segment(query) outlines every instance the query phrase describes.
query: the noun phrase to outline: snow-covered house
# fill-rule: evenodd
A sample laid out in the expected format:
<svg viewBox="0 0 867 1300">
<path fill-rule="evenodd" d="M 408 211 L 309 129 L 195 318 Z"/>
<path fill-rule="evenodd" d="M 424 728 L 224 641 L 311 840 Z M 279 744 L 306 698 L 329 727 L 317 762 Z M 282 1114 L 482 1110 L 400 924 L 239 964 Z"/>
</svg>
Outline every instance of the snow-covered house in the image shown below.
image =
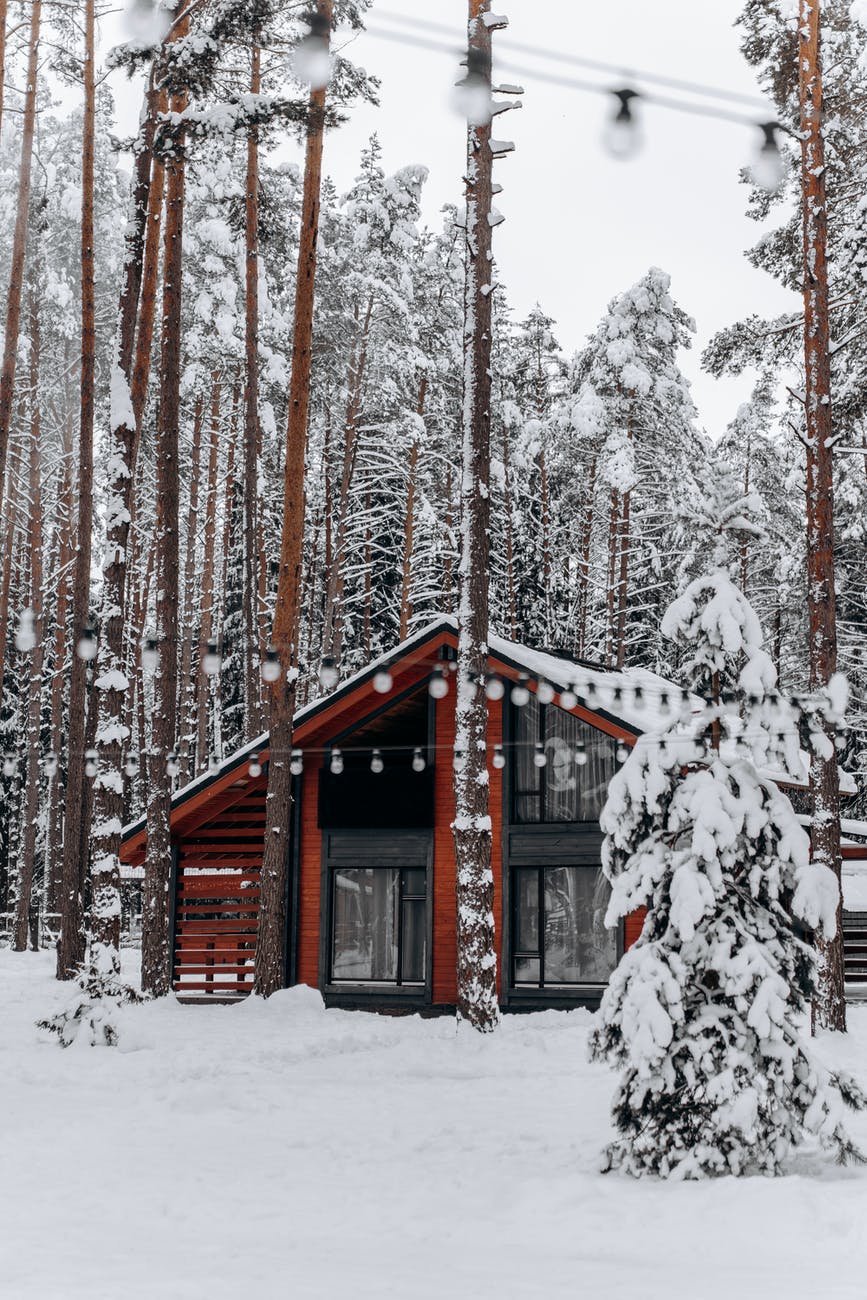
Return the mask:
<svg viewBox="0 0 867 1300">
<path fill-rule="evenodd" d="M 290 862 L 285 982 L 317 986 L 330 1004 L 354 1007 L 424 1009 L 449 1008 L 455 1004 L 455 865 L 452 839 L 456 630 L 454 619 L 441 617 L 297 714 L 294 737 L 295 791 L 287 848 Z M 609 671 L 493 637 L 490 646 L 488 761 L 500 1001 L 512 1010 L 596 1003 L 621 953 L 639 934 L 643 916 L 629 916 L 618 934 L 603 925 L 609 889 L 601 871 L 599 816 L 615 766 L 642 732 L 664 723 L 681 703 L 681 688 L 644 669 Z M 252 989 L 269 752 L 266 734 L 175 794 L 172 815 L 175 873 L 173 918 L 174 986 L 179 995 L 238 997 Z M 145 827 L 141 820 L 125 829 L 121 858 L 134 868 L 144 859 Z M 800 774 L 785 779 L 794 786 L 804 783 Z"/>
</svg>

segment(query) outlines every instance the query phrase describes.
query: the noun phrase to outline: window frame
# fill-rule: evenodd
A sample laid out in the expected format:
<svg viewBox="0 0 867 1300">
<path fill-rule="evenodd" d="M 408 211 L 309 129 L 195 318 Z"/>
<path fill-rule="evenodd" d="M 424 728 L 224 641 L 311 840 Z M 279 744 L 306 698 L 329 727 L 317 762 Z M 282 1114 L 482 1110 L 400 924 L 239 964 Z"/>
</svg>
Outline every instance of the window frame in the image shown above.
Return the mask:
<svg viewBox="0 0 867 1300">
<path fill-rule="evenodd" d="M 510 701 L 505 711 L 508 716 L 508 730 L 511 743 L 508 748 L 509 761 L 508 800 L 507 807 L 509 824 L 527 827 L 598 827 L 598 818 L 570 821 L 545 818 L 547 802 L 547 764 L 537 769 L 539 781 L 538 790 L 521 790 L 518 785 L 518 759 L 517 724 L 519 717 L 526 717 L 525 706 L 519 708 Z M 540 742 L 544 747 L 547 743 L 546 724 L 549 709 L 558 709 L 558 705 L 541 703 L 533 693 L 532 697 L 538 712 L 539 725 L 536 742 L 527 742 L 533 746 Z M 537 801 L 539 816 L 535 821 L 521 820 L 518 815 L 518 799 Z M 566 710 L 559 710 L 567 716 L 575 718 L 578 722 L 592 731 L 596 731 L 609 740 L 616 751 L 617 737 Z M 616 769 L 616 761 L 612 770 L 612 777 Z"/>
<path fill-rule="evenodd" d="M 510 925 L 509 980 L 510 990 L 519 993 L 581 995 L 585 991 L 603 990 L 608 984 L 592 980 L 565 982 L 546 982 L 545 975 L 546 892 L 545 873 L 554 870 L 569 870 L 602 873 L 602 866 L 590 862 L 578 863 L 547 862 L 534 864 L 521 862 L 509 864 L 511 905 Z M 538 928 L 538 947 L 535 951 L 519 948 L 515 942 L 520 930 L 519 920 L 521 896 L 515 882 L 518 872 L 536 872 L 536 907 Z M 537 960 L 539 964 L 539 977 L 537 981 L 518 981 L 516 977 L 517 962 L 522 959 Z M 622 954 L 622 925 L 614 931 L 615 943 L 615 967 Z"/>
</svg>

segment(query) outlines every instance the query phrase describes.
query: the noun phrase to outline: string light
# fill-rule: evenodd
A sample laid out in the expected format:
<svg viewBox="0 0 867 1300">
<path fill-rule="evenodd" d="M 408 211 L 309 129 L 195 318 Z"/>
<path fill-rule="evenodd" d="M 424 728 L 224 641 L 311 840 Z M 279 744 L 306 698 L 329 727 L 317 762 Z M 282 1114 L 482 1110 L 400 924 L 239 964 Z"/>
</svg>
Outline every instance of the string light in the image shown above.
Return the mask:
<svg viewBox="0 0 867 1300">
<path fill-rule="evenodd" d="M 158 663 L 158 654 L 157 643 L 154 637 L 148 636 L 141 642 L 141 653 L 140 658 L 142 670 L 147 673 L 152 673 L 156 670 Z"/>
<path fill-rule="evenodd" d="M 98 645 L 97 641 L 96 630 L 91 622 L 86 622 L 76 645 L 76 652 L 79 658 L 87 662 L 91 661 L 96 657 Z"/>
<path fill-rule="evenodd" d="M 262 775 L 262 768 L 261 757 L 259 753 L 254 753 L 251 757 L 248 766 L 248 772 L 251 777 L 256 778 Z"/>
<path fill-rule="evenodd" d="M 211 637 L 207 644 L 207 648 L 202 660 L 202 667 L 206 676 L 211 677 L 216 675 L 220 672 L 221 666 L 221 657 L 217 640 Z"/>
<path fill-rule="evenodd" d="M 550 683 L 542 677 L 538 680 L 536 693 L 539 704 L 548 705 L 553 702 L 555 695 L 554 689 Z"/>
<path fill-rule="evenodd" d="M 629 755 L 629 748 L 621 741 L 616 748 L 616 756 L 618 763 L 623 764 L 627 759 Z"/>
<path fill-rule="evenodd" d="M 633 690 L 633 699 L 635 707 L 639 711 L 643 709 L 644 705 L 644 693 L 641 685 L 636 685 Z"/>
<path fill-rule="evenodd" d="M 579 766 L 584 766 L 588 761 L 588 756 L 585 743 L 583 741 L 579 741 L 576 745 L 574 756 L 575 763 Z"/>
<path fill-rule="evenodd" d="M 640 150 L 643 143 L 639 125 L 633 107 L 633 102 L 641 97 L 638 92 L 630 88 L 623 88 L 611 92 L 617 101 L 616 110 L 606 125 L 603 135 L 603 142 L 609 153 L 614 157 L 624 161 L 634 158 Z"/>
<path fill-rule="evenodd" d="M 754 184 L 772 194 L 778 191 L 786 176 L 786 164 L 777 140 L 777 133 L 781 128 L 779 123 L 772 121 L 758 124 L 763 137 L 761 145 L 749 169 L 750 178 Z"/>
<path fill-rule="evenodd" d="M 413 752 L 412 763 L 412 770 L 417 773 L 423 772 L 426 768 L 427 764 L 421 747 L 416 747 Z"/>
<path fill-rule="evenodd" d="M 448 685 L 442 665 L 436 665 L 433 670 L 429 684 L 429 693 L 433 698 L 438 700 L 444 698 L 448 692 Z"/>
<path fill-rule="evenodd" d="M 21 611 L 15 637 L 15 647 L 20 652 L 28 653 L 34 649 L 36 644 L 35 621 L 34 611 L 30 608 L 26 608 Z"/>
<path fill-rule="evenodd" d="M 331 75 L 331 60 L 328 40 L 330 29 L 328 21 L 319 12 L 312 12 L 306 19 L 310 30 L 296 46 L 292 59 L 293 74 L 299 82 L 308 84 L 312 90 L 321 89 L 327 85 Z"/>
<path fill-rule="evenodd" d="M 547 764 L 547 757 L 544 748 L 540 742 L 536 742 L 534 747 L 533 760 L 534 765 L 538 768 L 544 768 Z"/>
<path fill-rule="evenodd" d="M 43 766 L 46 777 L 50 779 L 57 775 L 58 765 L 58 758 L 56 752 L 50 751 L 45 757 Z"/>
<path fill-rule="evenodd" d="M 463 750 L 456 747 L 453 752 L 453 767 L 454 771 L 458 772 L 462 771 L 465 765 L 465 754 Z"/>
<path fill-rule="evenodd" d="M 502 680 L 499 676 L 493 675 L 487 678 L 485 686 L 485 693 L 488 700 L 495 701 L 499 701 L 504 697 L 505 691 L 505 686 Z"/>
<path fill-rule="evenodd" d="M 466 118 L 469 126 L 477 128 L 487 126 L 492 117 L 491 84 L 491 64 L 490 57 L 476 47 L 469 47 L 465 61 L 467 68 L 466 76 L 456 84 L 453 99 L 455 109 Z"/>
<path fill-rule="evenodd" d="M 386 694 L 391 691 L 393 684 L 393 679 L 391 673 L 385 669 L 381 669 L 374 675 L 373 682 L 373 687 L 376 692 L 380 694 Z"/>
<path fill-rule="evenodd" d="M 527 684 L 529 680 L 527 674 L 523 673 L 519 676 L 518 683 L 512 687 L 510 699 L 513 705 L 520 708 L 526 706 L 530 699 L 530 692 Z"/>
<path fill-rule="evenodd" d="M 384 764 L 381 752 L 378 748 L 374 748 L 372 752 L 370 764 L 370 770 L 375 774 L 381 774 L 384 768 Z"/>
<path fill-rule="evenodd" d="M 138 773 L 140 768 L 139 754 L 135 751 L 129 751 L 126 756 L 124 766 L 124 770 L 126 775 L 131 778 L 135 777 Z"/>
<path fill-rule="evenodd" d="M 570 686 L 560 693 L 560 704 L 563 709 L 570 710 L 576 707 L 578 703 L 578 697 L 573 687 Z"/>
<path fill-rule="evenodd" d="M 281 667 L 279 657 L 277 651 L 270 644 L 266 649 L 264 660 L 261 667 L 261 674 L 264 681 L 269 684 L 277 681 L 281 674 Z"/>
<path fill-rule="evenodd" d="M 505 766 L 506 760 L 502 744 L 495 744 L 494 748 L 493 765 L 495 769 L 502 770 Z"/>
<path fill-rule="evenodd" d="M 169 777 L 174 778 L 180 773 L 180 767 L 179 756 L 177 750 L 172 750 L 169 754 L 166 761 L 166 771 Z"/>
<path fill-rule="evenodd" d="M 328 655 L 322 657 L 318 675 L 320 684 L 323 689 L 328 692 L 332 691 L 337 685 L 339 680 L 339 670 L 334 656 Z"/>
<path fill-rule="evenodd" d="M 343 773 L 344 769 L 344 762 L 341 750 L 338 748 L 334 748 L 331 753 L 330 766 L 330 770 L 333 775 L 339 775 Z"/>
<path fill-rule="evenodd" d="M 2 769 L 4 777 L 10 778 L 15 776 L 17 771 L 17 760 L 15 756 L 11 754 L 5 754 L 3 761 L 3 765 Z"/>
<path fill-rule="evenodd" d="M 220 764 L 216 754 L 210 753 L 208 760 L 208 773 L 211 775 L 215 775 L 220 769 Z"/>
<path fill-rule="evenodd" d="M 85 765 L 84 770 L 87 777 L 92 778 L 96 777 L 98 770 L 98 752 L 94 749 L 87 749 L 85 756 Z"/>
</svg>

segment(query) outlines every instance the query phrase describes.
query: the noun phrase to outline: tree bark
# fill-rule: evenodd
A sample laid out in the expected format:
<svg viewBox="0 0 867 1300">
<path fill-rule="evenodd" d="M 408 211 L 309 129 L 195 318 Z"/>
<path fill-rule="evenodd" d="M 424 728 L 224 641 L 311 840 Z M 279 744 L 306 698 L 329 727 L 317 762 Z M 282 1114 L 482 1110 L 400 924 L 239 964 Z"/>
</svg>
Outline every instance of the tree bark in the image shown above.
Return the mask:
<svg viewBox="0 0 867 1300">
<path fill-rule="evenodd" d="M 609 537 L 607 591 L 606 661 L 608 665 L 613 667 L 615 663 L 616 620 L 617 543 L 618 539 L 620 511 L 620 495 L 614 488 L 611 493 L 611 505 L 609 519 Z"/>
<path fill-rule="evenodd" d="M 184 785 L 193 777 L 195 769 L 194 745 L 195 741 L 194 718 L 196 687 L 196 679 L 193 674 L 193 653 L 194 631 L 193 597 L 196 590 L 196 540 L 198 517 L 198 494 L 201 460 L 201 446 L 204 411 L 204 396 L 200 391 L 195 398 L 193 424 L 183 589 L 183 610 L 180 633 L 181 638 L 178 705 L 179 713 L 178 730 L 181 770 L 178 784 Z"/>
<path fill-rule="evenodd" d="M 508 429 L 504 422 L 502 431 L 504 479 L 504 502 L 505 557 L 507 588 L 507 608 L 509 624 L 509 637 L 514 641 L 517 637 L 517 619 L 514 562 L 514 529 L 512 512 L 511 461 Z"/>
<path fill-rule="evenodd" d="M 414 539 L 414 517 L 419 455 L 419 438 L 417 430 L 413 437 L 408 470 L 406 513 L 405 518 L 399 626 L 399 638 L 401 642 L 407 638 L 410 620 L 413 612 L 411 597 L 412 564 Z M 420 419 L 423 414 L 428 379 L 426 371 L 422 376 L 419 385 L 416 412 Z"/>
<path fill-rule="evenodd" d="M 149 780 L 146 814 L 147 842 L 143 891 L 142 990 L 154 996 L 165 996 L 171 989 L 172 955 L 170 950 L 171 804 L 173 780 L 168 770 L 168 759 L 175 746 L 177 715 L 179 555 L 179 436 L 181 361 L 182 251 L 185 180 L 184 141 L 181 133 L 166 167 L 166 194 L 163 236 L 163 280 L 159 402 L 156 444 L 156 613 L 157 669 L 154 677 Z M 170 106 L 173 112 L 184 112 L 187 96 L 173 95 Z M 184 17 L 175 29 L 178 39 L 186 35 L 190 21 Z"/>
<path fill-rule="evenodd" d="M 456 725 L 454 756 L 457 960 L 457 1006 L 459 1018 L 483 1033 L 494 1029 L 500 1020 L 497 999 L 487 752 L 487 702 L 484 689 L 489 631 L 491 327 L 492 228 L 488 219 L 492 206 L 492 178 L 491 124 L 468 127 L 466 184 L 466 270 L 464 340 L 464 410 L 459 583 Z M 482 19 L 489 11 L 489 0 L 469 0 L 468 38 L 470 54 L 490 88 L 491 70 L 491 30 Z"/>
<path fill-rule="evenodd" d="M 798 39 L 802 195 L 807 514 L 807 600 L 809 624 L 811 690 L 825 686 L 837 668 L 837 650 L 833 543 L 834 537 L 830 338 L 828 313 L 827 234 L 820 29 L 821 9 L 816 0 L 800 0 Z M 839 773 L 832 735 L 830 758 L 813 751 L 810 768 L 812 859 L 831 869 L 841 883 Z M 834 939 L 819 937 L 820 984 L 815 1007 L 815 1022 L 823 1028 L 846 1031 L 841 893 L 837 908 L 837 929 Z"/>
<path fill-rule="evenodd" d="M 590 596 L 590 567 L 595 498 L 595 490 L 598 456 L 594 453 L 591 459 L 587 488 L 586 509 L 582 530 L 578 571 L 578 625 L 576 643 L 576 656 L 582 659 L 586 653 Z"/>
<path fill-rule="evenodd" d="M 93 454 L 95 367 L 94 179 L 95 119 L 95 0 L 85 0 L 85 38 L 83 72 L 84 95 L 82 161 L 81 275 L 81 351 L 79 461 L 79 505 L 71 614 L 74 639 L 70 678 L 67 771 L 64 824 L 61 933 L 57 953 L 57 978 L 71 979 L 84 961 L 86 941 L 83 911 L 84 862 L 81 849 L 88 839 L 88 800 L 84 773 L 87 726 L 87 662 L 75 651 L 89 615 L 93 517 Z"/>
<path fill-rule="evenodd" d="M 217 482 L 217 467 L 219 443 L 221 383 L 219 371 L 215 369 L 212 378 L 212 395 L 210 415 L 210 432 L 205 519 L 200 634 L 197 670 L 197 686 L 196 709 L 197 713 L 195 766 L 198 773 L 206 766 L 208 751 L 209 721 L 211 689 L 210 678 L 204 671 L 204 659 L 213 633 Z"/>
<path fill-rule="evenodd" d="M 258 378 L 259 308 L 258 230 L 259 226 L 259 128 L 253 125 L 248 132 L 245 198 L 245 392 L 242 557 L 242 625 L 245 737 L 248 741 L 262 733 L 263 725 L 259 617 L 260 556 L 258 525 L 259 427 L 259 385 Z M 261 87 L 261 53 L 258 33 L 254 33 L 251 54 L 250 94 L 258 95 Z"/>
<path fill-rule="evenodd" d="M 36 111 L 38 62 L 42 0 L 32 0 L 22 131 L 18 190 L 6 306 L 3 362 L 0 371 L 0 517 L 3 513 L 3 494 L 10 428 L 12 422 L 22 294 L 23 290 Z"/>
<path fill-rule="evenodd" d="M 271 640 L 280 662 L 281 675 L 270 687 L 270 750 L 258 938 L 255 959 L 255 992 L 269 996 L 284 984 L 288 856 L 292 785 L 290 766 L 296 689 L 294 672 L 298 641 L 305 498 L 304 477 L 309 401 L 314 300 L 326 93 L 324 88 L 311 91 L 309 103 L 300 235 L 294 313 L 292 360 L 284 474 L 283 525 L 276 605 Z M 333 0 L 316 0 L 316 13 L 330 32 Z"/>
</svg>

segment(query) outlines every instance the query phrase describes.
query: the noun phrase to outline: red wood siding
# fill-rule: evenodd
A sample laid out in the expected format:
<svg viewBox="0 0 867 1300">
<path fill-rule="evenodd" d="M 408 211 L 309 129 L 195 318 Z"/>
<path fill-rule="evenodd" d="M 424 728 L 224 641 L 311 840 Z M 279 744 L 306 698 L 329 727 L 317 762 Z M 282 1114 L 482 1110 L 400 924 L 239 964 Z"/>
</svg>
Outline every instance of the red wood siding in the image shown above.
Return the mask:
<svg viewBox="0 0 867 1300">
<path fill-rule="evenodd" d="M 297 982 L 319 987 L 319 944 L 321 900 L 321 831 L 317 824 L 319 775 L 318 762 L 312 761 L 305 765 L 301 794 L 300 825 L 301 832 L 300 861 L 297 973 Z"/>
<path fill-rule="evenodd" d="M 624 923 L 624 947 L 627 951 L 640 936 L 646 916 L 646 908 L 641 908 L 626 916 Z"/>
</svg>

